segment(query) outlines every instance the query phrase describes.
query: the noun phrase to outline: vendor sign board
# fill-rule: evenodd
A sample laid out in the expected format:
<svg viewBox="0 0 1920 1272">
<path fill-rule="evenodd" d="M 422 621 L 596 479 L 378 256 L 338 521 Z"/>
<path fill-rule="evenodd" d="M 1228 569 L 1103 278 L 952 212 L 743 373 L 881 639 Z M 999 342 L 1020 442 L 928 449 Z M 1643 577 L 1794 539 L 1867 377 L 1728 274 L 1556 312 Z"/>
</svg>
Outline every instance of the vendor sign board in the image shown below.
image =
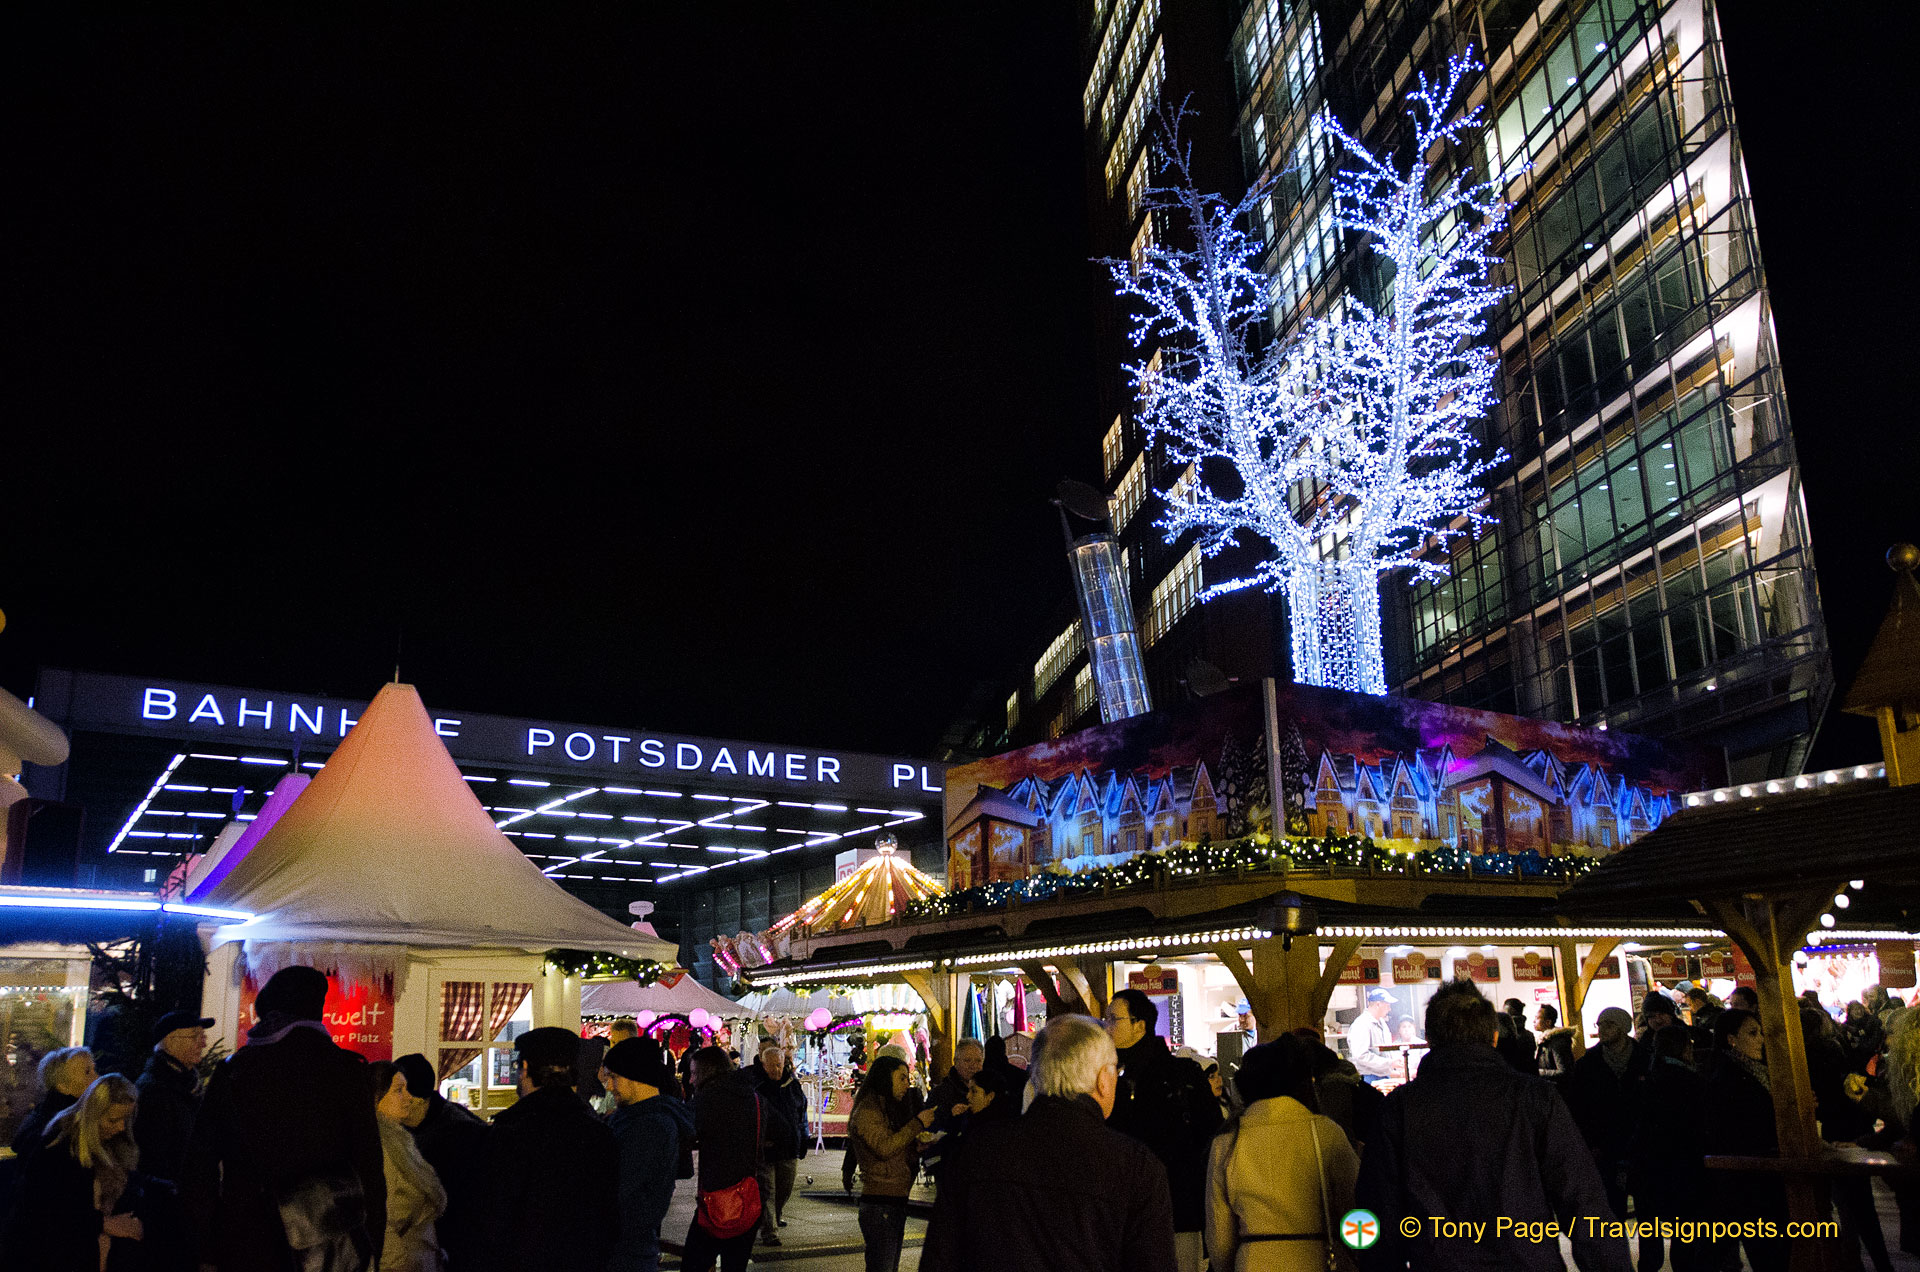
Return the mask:
<svg viewBox="0 0 1920 1272">
<path fill-rule="evenodd" d="M 1916 965 L 1914 945 L 1909 941 L 1896 942 L 1883 942 L 1876 945 L 1879 973 L 1879 984 L 1887 988 L 1910 988 L 1916 986 Z"/>
<path fill-rule="evenodd" d="M 1380 983 L 1380 971 L 1378 958 L 1362 958 L 1356 956 L 1349 961 L 1339 974 L 1338 983 L 1374 985 Z"/>
<path fill-rule="evenodd" d="M 1552 955 L 1529 951 L 1512 957 L 1512 977 L 1517 982 L 1552 982 L 1555 974 Z"/>
<path fill-rule="evenodd" d="M 1150 996 L 1172 996 L 1180 993 L 1177 970 L 1155 967 L 1149 967 L 1129 973 L 1128 988 L 1140 991 Z"/>
<path fill-rule="evenodd" d="M 1619 979 L 1621 975 L 1619 957 L 1615 955 L 1608 958 L 1595 972 L 1593 979 L 1602 980 Z"/>
<path fill-rule="evenodd" d="M 377 987 L 342 982 L 337 976 L 330 976 L 323 1021 L 333 1041 L 340 1047 L 357 1052 L 371 1062 L 393 1060 L 393 1029 L 394 1005 L 391 985 L 384 981 Z M 258 1022 L 255 1003 L 260 986 L 250 974 L 242 982 L 239 1011 L 242 1034 Z"/>
<path fill-rule="evenodd" d="M 1674 951 L 1654 951 L 1647 955 L 1650 975 L 1656 981 L 1676 981 L 1688 978 L 1687 958 L 1685 954 Z"/>
<path fill-rule="evenodd" d="M 1702 978 L 1728 978 L 1736 975 L 1732 950 L 1724 948 L 1702 950 L 1699 956 L 1700 974 Z"/>
<path fill-rule="evenodd" d="M 1440 979 L 1440 962 L 1419 951 L 1413 951 L 1404 956 L 1394 956 L 1391 961 L 1392 980 L 1396 985 L 1417 983 L 1423 981 Z"/>
<path fill-rule="evenodd" d="M 1464 979 L 1476 982 L 1498 982 L 1500 978 L 1499 962 L 1497 956 L 1489 955 L 1480 951 L 1472 951 L 1455 963 L 1455 979 Z"/>
</svg>

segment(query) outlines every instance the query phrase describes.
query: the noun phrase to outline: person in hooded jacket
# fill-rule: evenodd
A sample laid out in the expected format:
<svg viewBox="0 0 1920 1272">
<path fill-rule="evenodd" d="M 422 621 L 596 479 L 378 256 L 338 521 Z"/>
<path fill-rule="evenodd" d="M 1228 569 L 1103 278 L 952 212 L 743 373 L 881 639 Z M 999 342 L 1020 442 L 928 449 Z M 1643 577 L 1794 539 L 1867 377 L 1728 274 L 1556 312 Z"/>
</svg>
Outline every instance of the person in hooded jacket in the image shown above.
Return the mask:
<svg viewBox="0 0 1920 1272">
<path fill-rule="evenodd" d="M 619 1234 L 607 1272 L 655 1272 L 659 1264 L 661 1226 L 671 1202 L 681 1169 L 682 1147 L 691 1144 L 694 1133 L 693 1111 L 678 1097 L 678 1085 L 655 1039 L 636 1035 L 607 1049 L 601 1064 L 617 1107 L 608 1119 L 618 1147 Z"/>
<path fill-rule="evenodd" d="M 1535 1026 L 1539 1040 L 1537 1046 L 1537 1074 L 1563 1087 L 1570 1078 L 1576 1059 L 1573 1048 L 1574 1029 L 1558 1025 L 1558 1009 L 1551 1004 L 1541 1003 L 1536 1011 Z"/>
</svg>

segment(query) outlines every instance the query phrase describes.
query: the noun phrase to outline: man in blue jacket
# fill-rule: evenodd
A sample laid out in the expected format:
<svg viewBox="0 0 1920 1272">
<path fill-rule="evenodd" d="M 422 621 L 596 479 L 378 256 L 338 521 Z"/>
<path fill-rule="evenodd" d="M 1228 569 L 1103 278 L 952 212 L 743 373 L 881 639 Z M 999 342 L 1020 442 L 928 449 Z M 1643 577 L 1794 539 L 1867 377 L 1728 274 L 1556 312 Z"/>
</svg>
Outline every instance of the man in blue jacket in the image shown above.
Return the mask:
<svg viewBox="0 0 1920 1272">
<path fill-rule="evenodd" d="M 693 1118 L 689 1107 L 674 1094 L 678 1087 L 656 1041 L 646 1037 L 631 1037 L 610 1047 L 601 1063 L 618 1106 L 608 1120 L 618 1145 L 619 1238 L 607 1272 L 657 1272 L 660 1228 L 671 1201 L 682 1158 L 682 1147 L 692 1142 Z"/>
</svg>

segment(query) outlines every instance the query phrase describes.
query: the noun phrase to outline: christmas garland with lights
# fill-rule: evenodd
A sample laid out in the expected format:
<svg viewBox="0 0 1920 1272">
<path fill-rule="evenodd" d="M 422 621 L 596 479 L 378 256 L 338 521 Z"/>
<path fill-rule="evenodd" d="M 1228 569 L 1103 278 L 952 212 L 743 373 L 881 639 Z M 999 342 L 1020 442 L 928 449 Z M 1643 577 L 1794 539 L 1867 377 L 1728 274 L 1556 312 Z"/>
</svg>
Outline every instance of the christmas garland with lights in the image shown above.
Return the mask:
<svg viewBox="0 0 1920 1272">
<path fill-rule="evenodd" d="M 1208 875 L 1250 866 L 1302 870 L 1351 869 L 1386 875 L 1474 874 L 1572 881 L 1597 866 L 1597 857 L 1548 857 L 1535 853 L 1474 855 L 1456 845 L 1403 853 L 1380 847 L 1370 836 L 1328 835 L 1318 838 L 1291 838 L 1275 841 L 1261 835 L 1144 852 L 1119 863 L 1070 874 L 1043 872 L 1022 880 L 1002 880 L 913 902 L 901 913 L 904 919 L 936 918 L 967 912 L 1000 909 L 1013 902 L 1030 903 L 1106 887 L 1124 888 L 1168 879 Z"/>
<path fill-rule="evenodd" d="M 676 969 L 674 965 L 651 960 L 628 958 L 604 952 L 569 949 L 555 949 L 545 952 L 545 962 L 547 966 L 566 975 L 577 976 L 587 979 L 616 978 L 633 980 L 642 986 L 650 986 Z"/>
</svg>

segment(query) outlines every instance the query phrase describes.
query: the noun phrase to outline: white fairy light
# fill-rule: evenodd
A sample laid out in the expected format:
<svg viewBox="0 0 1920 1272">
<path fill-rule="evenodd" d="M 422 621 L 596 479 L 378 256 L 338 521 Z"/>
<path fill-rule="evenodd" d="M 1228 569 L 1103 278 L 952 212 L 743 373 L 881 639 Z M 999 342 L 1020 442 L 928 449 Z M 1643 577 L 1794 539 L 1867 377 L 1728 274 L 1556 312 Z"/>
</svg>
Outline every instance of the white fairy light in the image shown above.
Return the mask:
<svg viewBox="0 0 1920 1272">
<path fill-rule="evenodd" d="M 1463 167 L 1428 196 L 1429 156 L 1482 128 L 1479 107 L 1448 123 L 1445 112 L 1479 63 L 1460 56 L 1437 86 L 1423 76 L 1409 95 L 1415 158 L 1408 173 L 1370 151 L 1326 113 L 1313 125 L 1358 161 L 1333 180 L 1335 225 L 1370 238 L 1393 272 L 1391 303 L 1380 313 L 1350 295 L 1336 317 L 1308 319 L 1294 339 L 1256 352 L 1258 328 L 1267 315 L 1268 279 L 1256 266 L 1265 246 L 1239 229 L 1270 189 L 1260 181 L 1237 204 L 1197 190 L 1175 128 L 1161 149 L 1162 168 L 1178 183 L 1153 188 L 1146 201 L 1154 213 L 1183 215 L 1194 244 L 1186 249 L 1153 242 L 1136 260 L 1109 261 L 1118 294 L 1141 301 L 1132 334 L 1136 346 L 1156 345 L 1161 361 L 1134 364 L 1149 438 L 1165 446 L 1171 473 L 1193 464 L 1194 480 L 1159 491 L 1168 506 L 1158 523 L 1171 543 L 1194 530 L 1204 556 L 1214 558 L 1248 532 L 1266 539 L 1273 551 L 1250 575 L 1213 581 L 1201 600 L 1254 586 L 1287 592 L 1295 679 L 1305 683 L 1385 694 L 1378 579 L 1392 570 L 1438 580 L 1449 572 L 1433 550 L 1488 523 L 1480 480 L 1504 455 L 1478 460 L 1472 426 L 1494 403 L 1495 356 L 1481 346 L 1486 314 L 1508 290 L 1488 283 L 1491 241 L 1504 229 L 1507 207 L 1495 182 L 1465 183 Z M 1223 494 L 1208 480 L 1230 471 Z"/>
</svg>

